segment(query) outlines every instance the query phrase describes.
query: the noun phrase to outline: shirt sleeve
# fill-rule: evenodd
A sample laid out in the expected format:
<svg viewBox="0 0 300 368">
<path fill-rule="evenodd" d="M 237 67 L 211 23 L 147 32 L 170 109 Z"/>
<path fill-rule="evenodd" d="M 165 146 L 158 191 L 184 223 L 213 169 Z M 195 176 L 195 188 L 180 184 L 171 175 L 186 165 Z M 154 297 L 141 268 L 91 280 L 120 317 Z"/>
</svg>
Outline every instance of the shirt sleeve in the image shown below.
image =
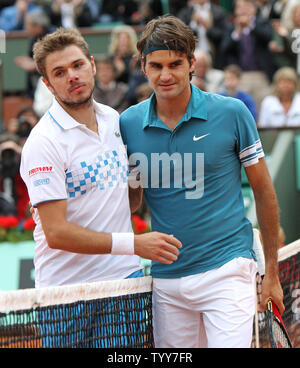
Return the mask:
<svg viewBox="0 0 300 368">
<path fill-rule="evenodd" d="M 22 151 L 20 171 L 22 178 L 26 185 L 31 203 L 34 207 L 38 204 L 43 202 L 57 200 L 67 199 L 66 182 L 66 176 L 64 168 L 64 160 L 58 149 L 52 141 L 46 137 L 36 137 L 32 139 L 29 137 Z"/>
<path fill-rule="evenodd" d="M 263 147 L 262 146 L 257 129 L 255 120 L 254 120 L 252 115 L 244 103 L 240 102 L 240 108 L 237 113 L 237 148 L 240 161 L 244 167 L 247 167 L 258 163 L 259 159 L 264 157 Z"/>
</svg>

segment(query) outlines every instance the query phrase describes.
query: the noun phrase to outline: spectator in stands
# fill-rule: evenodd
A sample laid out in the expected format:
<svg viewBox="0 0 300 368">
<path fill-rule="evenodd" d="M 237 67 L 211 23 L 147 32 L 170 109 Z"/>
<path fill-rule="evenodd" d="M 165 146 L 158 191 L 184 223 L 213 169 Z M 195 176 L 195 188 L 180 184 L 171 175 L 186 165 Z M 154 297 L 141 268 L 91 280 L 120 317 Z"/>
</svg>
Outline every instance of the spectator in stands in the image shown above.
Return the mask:
<svg viewBox="0 0 300 368">
<path fill-rule="evenodd" d="M 225 68 L 224 73 L 224 90 L 221 90 L 220 93 L 221 95 L 236 98 L 244 102 L 248 108 L 252 115 L 255 121 L 257 120 L 257 111 L 255 102 L 251 95 L 247 93 L 240 89 L 240 80 L 241 82 L 242 71 L 240 67 L 236 65 L 230 65 Z"/>
<path fill-rule="evenodd" d="M 93 23 L 93 17 L 91 13 L 90 8 L 85 0 L 55 0 L 50 2 L 44 6 L 44 10 L 50 19 L 52 25 L 59 27 L 61 26 L 65 28 L 90 27 Z"/>
<path fill-rule="evenodd" d="M 131 25 L 135 13 L 137 12 L 138 8 L 137 2 L 133 0 L 103 0 L 100 9 L 100 17 L 99 19 L 101 23 L 120 22 L 126 24 Z"/>
<path fill-rule="evenodd" d="M 34 1 L 24 0 L 16 0 L 15 4 L 4 8 L 0 14 L 0 29 L 6 32 L 24 30 L 24 23 L 26 14 L 33 10 L 39 9 L 39 8 Z"/>
<path fill-rule="evenodd" d="M 31 130 L 37 123 L 39 119 L 33 107 L 29 105 L 22 108 L 20 110 L 17 115 L 17 117 L 18 125 L 17 123 L 18 128 L 16 132 L 17 136 L 19 137 L 21 141 L 19 142 L 21 146 L 23 146 Z"/>
<path fill-rule="evenodd" d="M 29 200 L 26 187 L 20 176 L 19 171 L 21 153 L 22 149 L 19 138 L 17 135 L 7 133 L 3 133 L 0 137 L 0 210 L 0 214 L 5 216 L 10 215 L 18 216 L 18 219 L 23 219 L 26 215 L 28 208 L 28 202 Z"/>
<path fill-rule="evenodd" d="M 137 40 L 137 36 L 135 30 L 130 26 L 126 25 L 122 25 L 114 28 L 111 35 L 111 41 L 108 50 L 109 54 L 113 59 L 117 70 L 116 79 L 119 82 L 129 83 L 128 82 L 130 71 L 130 65 L 132 58 L 137 52 L 136 46 Z"/>
<path fill-rule="evenodd" d="M 33 97 L 37 84 L 39 78 L 39 74 L 37 73 L 35 64 L 32 56 L 32 52 L 33 44 L 40 38 L 50 31 L 50 21 L 46 14 L 42 10 L 38 9 L 27 14 L 25 20 L 25 29 L 29 36 L 30 36 L 30 40 L 28 54 L 26 55 L 19 56 L 14 59 L 16 65 L 23 69 L 27 72 L 27 92 L 28 96 Z"/>
<path fill-rule="evenodd" d="M 11 6 L 11 0 L 2 0 L 0 6 L 0 10 L 4 9 L 3 8 Z"/>
<path fill-rule="evenodd" d="M 120 113 L 130 106 L 129 105 L 126 95 L 128 90 L 128 86 L 122 82 L 116 82 L 116 70 L 115 66 L 113 62 L 109 57 L 104 56 L 96 58 L 96 80 L 94 92 L 94 99 L 98 102 L 109 106 L 115 109 Z"/>
<path fill-rule="evenodd" d="M 300 0 L 288 0 L 282 12 L 281 17 L 280 19 L 284 27 L 290 30 L 293 28 L 293 16 L 294 8 L 295 6 L 300 4 Z"/>
<path fill-rule="evenodd" d="M 192 78 L 192 83 L 202 90 L 213 93 L 217 93 L 223 87 L 224 77 L 224 71 L 212 68 L 212 63 L 210 54 L 199 50 L 196 50 L 194 54 L 195 55 L 194 74 Z"/>
<path fill-rule="evenodd" d="M 284 0 L 257 0 L 258 11 L 257 15 L 261 17 L 269 20 L 280 19 L 282 13 L 288 1 Z"/>
<path fill-rule="evenodd" d="M 261 100 L 269 93 L 269 89 L 272 77 L 277 67 L 270 51 L 268 45 L 272 38 L 272 29 L 270 21 L 256 15 L 257 10 L 255 0 L 237 0 L 235 4 L 233 25 L 232 23 L 227 28 L 222 41 L 221 48 L 225 58 L 225 65 L 235 64 L 240 66 L 243 70 L 243 74 L 241 82 L 241 88 L 252 95 L 256 102 L 258 109 L 260 106 Z"/>
<path fill-rule="evenodd" d="M 141 69 L 141 62 L 140 58 L 136 55 L 134 55 L 131 60 L 130 64 L 130 68 L 128 82 L 128 88 L 127 97 L 130 105 L 136 104 L 138 101 L 137 90 L 139 86 L 143 84 L 148 82 L 148 80 L 144 74 Z"/>
<path fill-rule="evenodd" d="M 132 19 L 131 24 L 134 25 L 144 25 L 146 24 L 152 19 L 162 15 L 163 13 L 162 5 L 160 0 L 148 0 L 139 3 L 138 10 L 132 15 Z"/>
<path fill-rule="evenodd" d="M 99 18 L 101 6 L 102 0 L 86 0 L 86 3 L 89 8 L 91 16 L 92 21 L 93 25 L 95 23 L 99 23 Z"/>
<path fill-rule="evenodd" d="M 280 63 L 280 66 L 290 66 L 297 69 L 297 57 L 300 50 L 294 49 L 293 45 L 294 41 L 296 46 L 298 44 L 297 40 L 295 43 L 295 36 L 293 36 L 293 31 L 300 28 L 300 1 L 297 5 L 297 2 L 291 9 L 291 18 L 286 27 L 283 22 L 279 20 L 273 22 L 273 28 L 275 32 L 273 41 L 269 45 L 270 49 L 276 56 Z"/>
<path fill-rule="evenodd" d="M 300 127 L 300 94 L 298 91 L 298 77 L 296 71 L 290 67 L 282 67 L 274 74 L 274 90 L 273 94 L 266 97 L 263 101 L 261 107 L 259 119 L 259 126 L 264 128 L 267 127 L 293 127 L 297 126 Z"/>
<path fill-rule="evenodd" d="M 170 0 L 168 1 L 169 9 L 169 13 L 173 15 L 178 16 L 179 12 L 191 2 L 191 0 Z"/>
<path fill-rule="evenodd" d="M 222 40 L 224 31 L 228 21 L 228 15 L 224 8 L 214 4 L 211 0 L 192 0 L 178 13 L 178 17 L 188 25 L 189 25 L 196 35 L 198 40 L 198 44 L 196 48 L 206 52 L 211 53 L 213 62 L 212 64 L 214 68 L 220 69 L 224 66 L 220 48 L 220 44 Z"/>
<path fill-rule="evenodd" d="M 138 86 L 136 91 L 137 99 L 138 103 L 143 101 L 147 99 L 151 96 L 154 91 L 152 87 L 150 86 L 148 82 L 147 82 Z"/>
</svg>

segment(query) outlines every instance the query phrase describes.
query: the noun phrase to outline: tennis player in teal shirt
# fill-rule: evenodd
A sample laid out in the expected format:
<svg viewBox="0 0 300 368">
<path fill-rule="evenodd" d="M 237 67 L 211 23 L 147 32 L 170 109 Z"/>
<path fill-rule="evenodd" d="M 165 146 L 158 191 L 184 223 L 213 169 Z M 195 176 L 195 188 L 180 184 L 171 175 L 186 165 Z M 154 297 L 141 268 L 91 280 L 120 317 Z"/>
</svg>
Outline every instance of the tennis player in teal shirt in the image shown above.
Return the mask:
<svg viewBox="0 0 300 368">
<path fill-rule="evenodd" d="M 263 284 L 262 297 L 262 310 L 270 296 L 283 312 L 282 292 L 278 276 L 277 258 L 278 236 L 278 213 L 276 197 L 264 159 L 264 154 L 254 120 L 245 105 L 238 100 L 204 92 L 189 83 L 194 69 L 193 54 L 196 42 L 193 33 L 184 23 L 171 15 L 150 21 L 146 27 L 138 43 L 138 48 L 141 54 L 143 70 L 154 90 L 154 94 L 149 99 L 131 107 L 121 114 L 120 123 L 122 137 L 127 148 L 130 166 L 140 173 L 140 183 L 143 188 L 132 188 L 131 193 L 140 199 L 143 192 L 150 210 L 152 222 L 152 230 L 174 234 L 183 244 L 177 261 L 169 265 L 153 262 L 151 272 L 153 279 L 153 303 L 154 335 L 156 347 L 250 347 L 255 306 L 255 283 L 256 268 L 252 226 L 245 215 L 241 186 L 241 165 L 244 167 L 256 201 L 257 215 L 263 238 L 266 263 L 266 273 Z"/>
</svg>

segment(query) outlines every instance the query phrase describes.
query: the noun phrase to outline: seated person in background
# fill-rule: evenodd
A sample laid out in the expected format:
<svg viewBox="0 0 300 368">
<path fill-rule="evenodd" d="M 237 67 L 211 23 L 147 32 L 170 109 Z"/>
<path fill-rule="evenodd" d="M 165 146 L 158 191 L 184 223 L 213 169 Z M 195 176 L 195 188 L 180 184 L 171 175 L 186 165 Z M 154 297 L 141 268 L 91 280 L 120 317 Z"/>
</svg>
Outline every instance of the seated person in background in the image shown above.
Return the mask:
<svg viewBox="0 0 300 368">
<path fill-rule="evenodd" d="M 138 6 L 138 10 L 132 14 L 132 18 L 131 23 L 133 25 L 143 25 L 147 24 L 150 20 L 157 17 L 158 16 L 162 15 L 163 12 L 161 0 L 152 0 L 148 1 L 140 1 Z"/>
<path fill-rule="evenodd" d="M 16 115 L 8 120 L 6 125 L 5 134 L 8 134 L 17 137 L 19 146 L 22 147 L 28 137 L 31 130 L 36 124 L 38 120 L 38 117 L 34 110 L 32 106 L 28 105 L 19 110 Z"/>
<path fill-rule="evenodd" d="M 241 83 L 241 88 L 252 95 L 256 102 L 258 110 L 263 98 L 270 93 L 270 85 L 273 75 L 277 68 L 274 58 L 268 47 L 269 43 L 272 39 L 273 33 L 271 23 L 268 19 L 261 18 L 257 14 L 257 6 L 254 0 L 236 0 L 235 4 L 233 24 L 229 25 L 224 33 L 223 39 L 221 45 L 222 52 L 225 58 L 225 66 L 232 64 L 238 65 L 242 68 L 243 72 Z"/>
<path fill-rule="evenodd" d="M 116 110 L 120 113 L 124 111 L 129 105 L 126 95 L 128 90 L 127 84 L 120 82 L 116 82 L 116 69 L 114 64 L 112 60 L 108 57 L 103 56 L 96 59 L 96 80 L 94 92 L 94 98 L 97 102 L 108 105 Z"/>
<path fill-rule="evenodd" d="M 111 35 L 111 40 L 109 45 L 108 50 L 109 55 L 113 58 L 115 66 L 117 69 L 117 81 L 121 82 L 128 83 L 130 73 L 131 69 L 131 61 L 133 56 L 137 54 L 136 44 L 137 42 L 137 35 L 133 27 L 126 25 L 121 25 L 113 28 Z"/>
<path fill-rule="evenodd" d="M 14 4 L 5 8 L 1 10 L 0 15 L 0 29 L 6 32 L 24 30 L 24 22 L 26 14 L 33 10 L 40 9 L 36 4 L 35 6 L 35 1 L 23 0 L 16 0 Z"/>
<path fill-rule="evenodd" d="M 19 172 L 21 152 L 22 150 L 20 138 L 16 135 L 8 133 L 4 133 L 0 135 L 0 214 L 3 216 L 13 215 L 22 220 L 26 215 L 29 199 L 26 187 L 21 177 Z"/>
<path fill-rule="evenodd" d="M 128 81 L 127 85 L 128 85 L 127 99 L 128 99 L 130 105 L 135 105 L 138 101 L 137 90 L 139 86 L 145 83 L 148 83 L 148 80 L 143 72 L 141 68 L 141 59 L 137 56 L 139 55 L 134 55 L 131 60 L 130 64 L 130 68 Z"/>
<path fill-rule="evenodd" d="M 138 86 L 136 90 L 137 99 L 138 103 L 143 101 L 149 98 L 152 94 L 154 92 L 152 87 L 150 86 L 148 82 L 147 82 Z"/>
<path fill-rule="evenodd" d="M 48 17 L 42 10 L 38 9 L 39 10 L 34 10 L 27 14 L 25 20 L 25 29 L 28 34 L 30 38 L 28 51 L 27 55 L 23 55 L 17 56 L 14 60 L 15 64 L 27 72 L 27 91 L 28 96 L 33 97 L 38 81 L 39 77 L 33 57 L 32 51 L 33 45 L 37 40 L 47 34 L 51 29 L 50 21 Z"/>
<path fill-rule="evenodd" d="M 282 67 L 274 75 L 273 83 L 274 93 L 264 98 L 262 102 L 259 119 L 259 127 L 293 127 L 300 126 L 300 93 L 298 92 L 298 77 L 295 69 L 288 67 Z"/>
<path fill-rule="evenodd" d="M 138 6 L 137 1 L 131 0 L 101 0 L 100 8 L 99 21 L 101 23 L 120 22 L 126 24 L 132 24 L 134 18 L 134 14 L 138 11 Z"/>
<path fill-rule="evenodd" d="M 240 67 L 236 65 L 228 65 L 224 70 L 224 90 L 221 90 L 219 93 L 224 96 L 227 96 L 239 99 L 244 102 L 253 116 L 254 120 L 257 121 L 257 111 L 255 102 L 251 95 L 247 93 L 240 89 L 240 85 L 242 73 L 242 71 Z"/>
<path fill-rule="evenodd" d="M 223 56 L 221 52 L 220 45 L 223 37 L 224 31 L 228 21 L 228 15 L 226 10 L 213 1 L 207 0 L 193 0 L 187 2 L 185 7 L 181 9 L 177 16 L 186 24 L 191 28 L 197 37 L 198 40 L 196 49 L 211 53 L 213 62 L 212 66 L 217 69 L 223 69 L 224 66 L 223 61 Z"/>
<path fill-rule="evenodd" d="M 216 93 L 223 87 L 224 77 L 224 71 L 212 68 L 212 62 L 210 54 L 205 52 L 198 49 L 194 52 L 195 57 L 194 74 L 192 79 L 192 83 L 202 90 L 207 92 Z"/>
<path fill-rule="evenodd" d="M 59 27 L 61 26 L 65 28 L 88 27 L 92 25 L 93 21 L 93 17 L 91 13 L 90 8 L 85 0 L 54 0 L 44 5 L 44 10 L 49 17 L 53 26 Z"/>
<path fill-rule="evenodd" d="M 274 34 L 272 42 L 270 42 L 269 47 L 273 54 L 276 58 L 280 67 L 287 66 L 297 69 L 297 61 L 299 53 L 299 43 L 297 40 L 297 33 L 300 26 L 300 1 L 291 8 L 290 14 L 290 18 L 288 18 L 287 27 L 281 20 L 276 20 L 272 22 Z M 294 34 L 294 30 L 296 31 Z"/>
</svg>

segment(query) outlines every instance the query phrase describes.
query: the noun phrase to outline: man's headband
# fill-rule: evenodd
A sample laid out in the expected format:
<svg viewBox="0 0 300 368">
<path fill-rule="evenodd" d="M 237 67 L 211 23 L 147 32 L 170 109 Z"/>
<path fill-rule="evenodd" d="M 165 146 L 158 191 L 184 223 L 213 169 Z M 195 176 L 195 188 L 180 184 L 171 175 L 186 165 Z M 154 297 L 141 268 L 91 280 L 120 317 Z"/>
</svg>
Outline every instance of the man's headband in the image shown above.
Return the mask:
<svg viewBox="0 0 300 368">
<path fill-rule="evenodd" d="M 166 44 L 156 44 L 150 43 L 148 47 L 142 50 L 142 56 L 145 56 L 155 51 L 164 50 L 173 50 Z"/>
</svg>

